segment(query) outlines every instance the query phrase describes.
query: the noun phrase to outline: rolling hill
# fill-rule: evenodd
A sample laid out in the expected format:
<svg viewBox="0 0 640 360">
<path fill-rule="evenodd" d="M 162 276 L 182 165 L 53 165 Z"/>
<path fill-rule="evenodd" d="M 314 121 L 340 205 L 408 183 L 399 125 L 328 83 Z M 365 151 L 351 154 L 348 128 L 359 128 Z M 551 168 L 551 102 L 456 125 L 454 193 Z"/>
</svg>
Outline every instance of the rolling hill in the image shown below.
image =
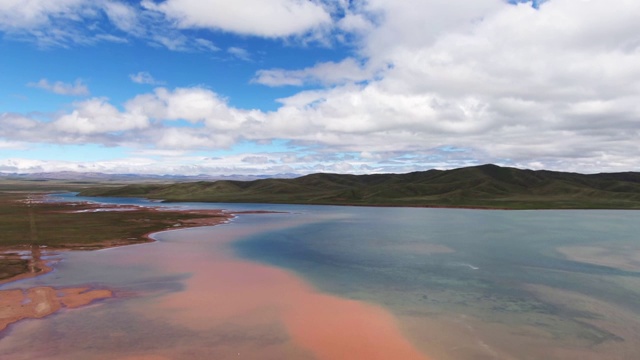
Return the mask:
<svg viewBox="0 0 640 360">
<path fill-rule="evenodd" d="M 118 187 L 98 187 L 84 190 L 82 196 L 120 196 L 143 197 L 169 201 L 235 202 L 388 206 L 414 206 L 531 209 L 569 208 L 640 209 L 640 173 L 632 172 L 619 173 L 583 174 L 541 170 L 537 171 L 503 167 L 489 164 L 450 170 L 432 170 L 402 174 L 348 175 L 324 173 L 313 174 L 291 179 L 263 179 L 251 181 L 236 181 L 230 180 L 187 182 L 171 184 L 134 184 Z"/>
</svg>

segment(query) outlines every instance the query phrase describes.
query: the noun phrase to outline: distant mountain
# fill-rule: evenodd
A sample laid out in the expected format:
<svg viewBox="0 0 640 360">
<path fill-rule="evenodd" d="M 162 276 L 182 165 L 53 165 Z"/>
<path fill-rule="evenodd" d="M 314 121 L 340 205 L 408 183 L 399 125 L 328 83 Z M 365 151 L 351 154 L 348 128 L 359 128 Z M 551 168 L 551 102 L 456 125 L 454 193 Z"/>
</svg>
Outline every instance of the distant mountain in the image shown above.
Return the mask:
<svg viewBox="0 0 640 360">
<path fill-rule="evenodd" d="M 176 182 L 206 180 L 206 181 L 221 180 L 234 180 L 247 181 L 272 177 L 265 175 L 224 175 L 216 176 L 203 174 L 199 175 L 164 175 L 130 174 L 110 174 L 98 172 L 83 172 L 61 171 L 59 172 L 21 173 L 0 173 L 0 179 L 24 180 L 43 181 L 49 180 L 84 181 L 130 182 L 153 181 Z M 286 178 L 297 176 L 292 174 L 280 174 L 279 177 Z"/>
<path fill-rule="evenodd" d="M 542 170 L 537 171 L 503 167 L 489 164 L 450 170 L 433 170 L 403 174 L 349 175 L 323 173 L 313 174 L 291 179 L 262 179 L 250 181 L 227 180 L 186 182 L 171 184 L 134 184 L 118 187 L 88 189 L 81 194 L 88 196 L 128 196 L 177 201 L 231 202 L 316 204 L 387 206 L 418 206 L 522 209 L 563 208 L 640 209 L 640 173 L 635 172 L 594 174 L 590 175 Z"/>
</svg>

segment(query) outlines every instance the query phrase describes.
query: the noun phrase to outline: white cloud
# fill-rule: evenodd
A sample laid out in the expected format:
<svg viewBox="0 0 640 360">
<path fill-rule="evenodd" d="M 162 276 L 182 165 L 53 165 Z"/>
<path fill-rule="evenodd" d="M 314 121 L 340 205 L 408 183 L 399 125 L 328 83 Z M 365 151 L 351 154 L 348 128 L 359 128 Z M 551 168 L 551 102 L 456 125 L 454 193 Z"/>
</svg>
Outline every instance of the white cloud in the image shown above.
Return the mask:
<svg viewBox="0 0 640 360">
<path fill-rule="evenodd" d="M 163 83 L 163 82 L 156 80 L 150 73 L 142 71 L 135 74 L 130 74 L 129 77 L 133 82 L 138 84 L 159 85 Z"/>
<path fill-rule="evenodd" d="M 106 4 L 104 1 L 94 2 L 87 0 L 59 0 L 55 1 L 41 0 L 18 1 L 14 0 L 2 0 L 0 4 L 0 31 L 5 32 L 10 38 L 35 42 L 41 47 L 67 47 L 73 44 L 86 45 L 105 40 L 110 40 L 114 38 L 104 37 L 111 35 L 100 31 L 90 30 L 92 24 L 96 22 L 100 15 L 101 5 Z"/>
<path fill-rule="evenodd" d="M 24 143 L 23 142 L 9 141 L 0 140 L 0 150 L 18 150 L 16 149 L 23 150 L 29 147 Z"/>
<path fill-rule="evenodd" d="M 34 28 L 49 23 L 52 18 L 61 18 L 74 19 L 86 4 L 86 0 L 58 0 L 54 1 L 44 0 L 32 0 L 28 1 L 18 0 L 4 0 L 0 2 L 0 29 L 5 30 L 9 30 L 25 28 Z"/>
<path fill-rule="evenodd" d="M 255 164 L 266 164 L 270 162 L 269 157 L 267 156 L 262 156 L 251 155 L 249 156 L 243 157 L 241 161 L 246 163 Z"/>
<path fill-rule="evenodd" d="M 63 142 L 90 142 L 104 144 L 133 144 L 140 142 L 157 151 L 225 148 L 244 140 L 256 143 L 285 138 L 318 157 L 304 159 L 293 153 L 279 156 L 272 154 L 245 154 L 241 157 L 225 157 L 199 169 L 274 171 L 289 169 L 301 172 L 315 169 L 352 171 L 414 170 L 428 166 L 447 167 L 489 162 L 528 167 L 578 171 L 623 171 L 640 169 L 640 21 L 640 7 L 632 0 L 591 1 L 549 0 L 536 10 L 529 4 L 511 5 L 499 0 L 408 0 L 404 1 L 370 0 L 350 10 L 344 20 L 336 20 L 339 28 L 357 33 L 357 48 L 353 56 L 303 69 L 268 69 L 257 73 L 254 82 L 271 86 L 316 84 L 324 87 L 280 99 L 281 107 L 270 112 L 234 108 L 223 96 L 203 87 L 159 88 L 126 101 L 121 110 L 101 98 L 75 104 L 71 112 L 55 117 L 50 125 L 32 126 L 40 121 L 13 114 L 0 115 L 2 138 L 23 141 L 39 138 Z M 203 7 L 236 5 L 172 0 L 157 4 L 145 3 L 187 27 L 207 27 L 267 37 L 291 36 L 323 26 L 324 22 L 309 22 L 301 31 L 265 30 L 248 30 L 242 26 L 272 26 L 266 23 L 228 27 L 219 21 L 192 17 L 192 12 Z M 194 39 L 172 37 L 176 48 L 190 44 Z M 327 154 L 340 153 L 355 154 L 353 159 L 341 159 Z"/>
<path fill-rule="evenodd" d="M 331 20 L 330 14 L 318 3 L 313 1 L 285 0 L 264 1 L 260 0 L 237 0 L 232 2 L 223 0 L 211 0 L 207 1 L 193 0 L 168 0 L 157 3 L 147 0 L 141 2 L 145 8 L 163 13 L 169 19 L 177 23 L 180 28 L 207 28 L 241 34 L 273 38 L 304 34 L 330 24 Z"/>
<path fill-rule="evenodd" d="M 327 81 L 328 89 L 302 92 L 282 100 L 283 106 L 268 116 L 270 134 L 312 143 L 321 143 L 338 150 L 363 151 L 373 154 L 382 151 L 411 151 L 437 148 L 452 144 L 469 149 L 487 161 L 526 165 L 533 159 L 540 159 L 550 167 L 564 169 L 638 168 L 640 164 L 631 158 L 640 157 L 638 122 L 640 116 L 640 22 L 640 8 L 632 1 L 597 2 L 547 1 L 536 11 L 528 3 L 516 6 L 494 1 L 411 1 L 397 2 L 371 0 L 365 11 L 383 13 L 375 30 L 361 38 L 360 54 L 367 59 L 365 67 L 374 68 L 392 64 L 385 72 L 371 75 L 368 83 L 361 86 L 349 85 L 361 79 L 346 79 L 348 83 L 335 87 L 336 82 Z M 255 81 L 270 85 L 298 85 L 319 80 L 322 76 L 318 67 L 300 70 L 266 70 L 258 73 Z"/>
<path fill-rule="evenodd" d="M 75 104 L 75 110 L 58 118 L 51 124 L 54 129 L 67 134 L 82 135 L 87 135 L 113 133 L 146 128 L 150 125 L 148 118 L 143 114 L 120 112 L 117 108 L 112 105 L 107 103 L 104 99 L 95 98 Z"/>
<path fill-rule="evenodd" d="M 235 141 L 232 137 L 221 134 L 217 134 L 210 131 L 202 131 L 198 129 L 184 128 L 168 128 L 161 131 L 157 131 L 158 135 L 155 145 L 162 149 L 195 149 L 218 148 L 224 148 L 232 145 Z"/>
<path fill-rule="evenodd" d="M 114 43 L 127 43 L 130 41 L 126 38 L 117 36 L 109 34 L 97 34 L 94 38 L 98 41 L 104 41 Z"/>
<path fill-rule="evenodd" d="M 245 49 L 237 47 L 229 47 L 227 50 L 228 53 L 237 58 L 246 61 L 250 61 L 251 59 L 251 54 Z"/>
<path fill-rule="evenodd" d="M 372 31 L 375 27 L 371 20 L 361 13 L 359 14 L 351 12 L 347 12 L 344 17 L 337 22 L 337 27 L 346 32 L 350 33 L 365 34 L 370 31 Z"/>
<path fill-rule="evenodd" d="M 361 45 L 362 54 L 375 60 L 381 57 L 392 57 L 397 50 L 405 48 L 416 49 L 431 45 L 440 37 L 452 31 L 466 31 L 470 30 L 487 16 L 500 11 L 509 6 L 506 1 L 488 0 L 476 0 L 471 2 L 463 0 L 415 0 L 401 1 L 379 0 L 369 0 L 363 6 L 360 13 L 377 20 L 377 25 L 366 34 Z"/>
<path fill-rule="evenodd" d="M 76 96 L 88 96 L 90 93 L 88 88 L 81 79 L 77 79 L 73 84 L 66 83 L 59 81 L 52 83 L 46 79 L 42 79 L 37 82 L 27 84 L 28 86 L 43 89 L 48 91 L 59 95 Z"/>
<path fill-rule="evenodd" d="M 201 37 L 192 38 L 192 29 L 204 29 L 260 37 L 329 41 L 327 37 L 334 27 L 332 16 L 337 16 L 335 7 L 318 1 L 300 0 L 244 0 L 231 2 L 222 0 L 199 1 L 193 0 L 142 1 L 133 3 L 120 0 L 102 0 L 98 1 L 84 0 L 31 0 L 27 1 L 5 0 L 0 2 L 0 31 L 6 33 L 14 40 L 31 41 L 42 47 L 68 47 L 76 45 L 93 45 L 102 41 L 117 42 L 127 42 L 132 38 L 141 39 L 153 45 L 159 45 L 174 51 L 220 51 L 214 43 Z"/>
<path fill-rule="evenodd" d="M 4 0 L 0 2 L 0 32 L 4 32 L 11 40 L 31 41 L 44 48 L 59 47 L 68 47 L 76 45 L 94 45 L 100 42 L 128 43 L 131 38 L 141 39 L 154 46 L 162 46 L 175 51 L 218 51 L 214 44 L 205 39 L 190 39 L 175 28 L 173 21 L 169 21 L 159 13 L 142 8 L 140 4 L 132 4 L 124 1 L 112 0 L 93 1 L 89 0 L 30 0 L 26 1 Z"/>
<path fill-rule="evenodd" d="M 19 114 L 5 113 L 0 113 L 0 122 L 1 126 L 0 129 L 4 138 L 10 133 L 16 131 L 35 128 L 39 125 L 38 121 L 31 119 L 25 116 Z M 7 133 L 4 132 L 7 131 Z"/>
<path fill-rule="evenodd" d="M 162 173 L 162 171 L 158 164 L 151 159 L 139 158 L 118 159 L 106 161 L 76 162 L 56 160 L 39 160 L 15 158 L 0 160 L 0 172 L 25 173 L 55 172 L 60 171 L 118 173 L 124 174 L 137 173 Z"/>
<path fill-rule="evenodd" d="M 232 133 L 235 138 L 242 134 L 242 129 L 251 124 L 259 121 L 264 115 L 256 110 L 242 110 L 228 106 L 226 100 L 210 90 L 198 87 L 192 88 L 178 88 L 172 91 L 164 88 L 158 88 L 151 94 L 139 95 L 126 103 L 125 107 L 130 114 L 142 114 L 153 119 L 171 122 L 177 120 L 184 120 L 196 124 L 201 124 L 211 131 Z"/>
<path fill-rule="evenodd" d="M 220 51 L 220 48 L 215 45 L 212 41 L 205 39 L 201 38 L 197 38 L 193 40 L 195 41 L 194 42 L 199 49 L 215 52 Z"/>
<path fill-rule="evenodd" d="M 111 22 L 119 29 L 125 32 L 132 33 L 143 31 L 140 27 L 141 25 L 138 18 L 138 11 L 132 6 L 116 1 L 105 1 L 103 7 L 104 11 Z"/>
<path fill-rule="evenodd" d="M 314 84 L 331 85 L 341 84 L 353 82 L 358 82 L 371 79 L 377 72 L 373 69 L 366 67 L 358 61 L 352 58 L 347 58 L 340 62 L 328 62 L 316 64 L 315 66 L 299 70 L 272 69 L 266 70 L 259 70 L 252 82 L 274 87 L 290 85 L 295 86 L 301 86 L 310 83 Z"/>
</svg>

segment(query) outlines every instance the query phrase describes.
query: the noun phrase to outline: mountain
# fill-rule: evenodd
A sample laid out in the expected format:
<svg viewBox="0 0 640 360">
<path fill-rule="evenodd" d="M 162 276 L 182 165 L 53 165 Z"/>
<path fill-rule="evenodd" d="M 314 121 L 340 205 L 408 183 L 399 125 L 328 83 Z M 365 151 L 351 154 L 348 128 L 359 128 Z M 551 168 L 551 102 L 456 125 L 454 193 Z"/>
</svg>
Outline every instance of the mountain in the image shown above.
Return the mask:
<svg viewBox="0 0 640 360">
<path fill-rule="evenodd" d="M 236 180 L 247 181 L 271 177 L 272 176 L 260 175 L 251 176 L 249 175 L 224 175 L 216 176 L 203 174 L 197 175 L 164 175 L 142 174 L 112 174 L 97 172 L 57 171 L 59 172 L 17 173 L 6 173 L 0 172 L 0 179 L 38 181 L 61 180 L 65 181 L 114 182 L 118 183 L 135 182 L 145 182 L 149 181 L 166 182 L 198 181 L 229 180 Z M 291 174 L 281 174 L 280 176 L 284 178 L 290 178 L 295 176 Z"/>
<path fill-rule="evenodd" d="M 522 209 L 567 208 L 640 209 L 640 173 L 632 172 L 618 173 L 584 174 L 538 170 L 525 170 L 488 164 L 451 170 L 432 170 L 402 174 L 350 175 L 319 173 L 290 179 L 262 179 L 250 181 L 221 180 L 215 181 L 184 182 L 172 184 L 133 184 L 117 187 L 106 187 L 87 189 L 80 195 L 91 196 L 123 196 L 144 197 L 169 201 L 239 202 L 387 206 L 427 206 Z"/>
</svg>

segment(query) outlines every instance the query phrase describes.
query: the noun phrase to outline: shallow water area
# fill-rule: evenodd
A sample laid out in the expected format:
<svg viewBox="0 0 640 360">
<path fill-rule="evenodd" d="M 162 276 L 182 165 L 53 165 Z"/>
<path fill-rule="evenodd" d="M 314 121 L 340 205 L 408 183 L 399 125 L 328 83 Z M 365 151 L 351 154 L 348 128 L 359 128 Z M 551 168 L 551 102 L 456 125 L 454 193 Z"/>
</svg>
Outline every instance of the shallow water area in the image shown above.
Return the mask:
<svg viewBox="0 0 640 360">
<path fill-rule="evenodd" d="M 449 209 L 375 208 L 237 204 L 152 204 L 181 208 L 284 211 L 280 213 L 240 215 L 229 224 L 156 233 L 157 242 L 89 252 L 67 252 L 50 274 L 5 285 L 1 289 L 25 289 L 41 286 L 64 288 L 82 285 L 111 289 L 115 296 L 81 309 L 64 310 L 45 319 L 20 321 L 0 335 L 0 358 L 21 359 L 43 358 L 50 359 L 377 359 L 633 359 L 640 351 L 640 275 L 633 266 L 639 253 L 637 211 L 492 211 Z M 142 200 L 126 199 L 127 204 L 139 205 Z"/>
<path fill-rule="evenodd" d="M 238 252 L 242 256 L 293 270 L 324 292 L 381 305 L 393 313 L 406 337 L 426 354 L 441 359 L 632 359 L 640 352 L 640 273 L 629 266 L 640 254 L 638 213 L 633 211 L 496 211 L 449 209 L 377 208 L 351 208 L 340 211 L 351 215 L 328 223 L 318 222 L 249 238 L 234 244 Z M 579 251 L 573 256 L 567 256 L 567 251 L 584 247 L 606 249 L 598 253 L 606 255 L 596 261 Z"/>
<path fill-rule="evenodd" d="M 115 297 L 81 309 L 60 312 L 43 320 L 27 320 L 13 325 L 0 341 L 0 357 L 15 359 L 47 358 L 52 359 L 111 359 L 151 357 L 174 359 L 208 359 L 212 358 L 281 359 L 347 358 L 354 355 L 362 358 L 383 359 L 394 353 L 408 359 L 424 359 L 398 331 L 393 317 L 380 307 L 317 293 L 314 288 L 288 271 L 235 258 L 229 244 L 236 239 L 266 231 L 318 220 L 309 218 L 305 220 L 288 214 L 261 214 L 235 219 L 234 224 L 164 232 L 153 236 L 159 241 L 154 243 L 88 252 L 68 252 L 53 272 L 37 278 L 14 283 L 6 287 L 26 289 L 44 285 L 59 288 L 84 284 L 113 290 Z M 364 324 L 371 324 L 375 330 L 366 330 Z M 358 328 L 365 329 L 353 335 Z"/>
</svg>

